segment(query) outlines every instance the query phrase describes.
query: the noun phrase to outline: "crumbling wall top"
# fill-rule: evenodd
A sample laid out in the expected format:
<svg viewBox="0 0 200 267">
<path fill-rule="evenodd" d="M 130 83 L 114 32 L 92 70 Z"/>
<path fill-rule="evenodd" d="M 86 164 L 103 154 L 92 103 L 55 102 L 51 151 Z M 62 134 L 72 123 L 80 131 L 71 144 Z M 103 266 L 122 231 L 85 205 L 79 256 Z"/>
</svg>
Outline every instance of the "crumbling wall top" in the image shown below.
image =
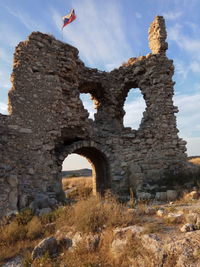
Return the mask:
<svg viewBox="0 0 200 267">
<path fill-rule="evenodd" d="M 151 24 L 149 28 L 148 34 L 149 46 L 153 54 L 164 53 L 165 53 L 168 48 L 168 43 L 166 42 L 167 34 L 165 25 L 165 21 L 163 17 L 161 16 L 156 16 L 154 20 Z"/>
</svg>

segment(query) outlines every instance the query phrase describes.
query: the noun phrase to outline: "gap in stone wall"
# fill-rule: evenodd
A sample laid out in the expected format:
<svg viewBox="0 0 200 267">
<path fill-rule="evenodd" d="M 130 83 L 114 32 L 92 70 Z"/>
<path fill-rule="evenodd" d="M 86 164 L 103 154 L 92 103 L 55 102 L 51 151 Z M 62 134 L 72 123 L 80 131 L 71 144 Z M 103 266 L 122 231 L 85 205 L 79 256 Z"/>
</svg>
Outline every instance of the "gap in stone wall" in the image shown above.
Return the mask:
<svg viewBox="0 0 200 267">
<path fill-rule="evenodd" d="M 88 160 L 84 157 L 74 153 L 71 154 L 67 156 L 63 162 L 62 169 L 62 171 L 74 170 L 78 170 L 84 168 L 92 169 L 91 165 Z"/>
<path fill-rule="evenodd" d="M 143 117 L 143 112 L 145 111 L 146 105 L 146 104 L 140 89 L 138 88 L 131 88 L 129 91 L 124 104 L 124 109 L 126 113 L 125 112 L 124 119 L 124 127 L 130 127 L 136 130 L 139 128 L 141 121 Z"/>
<path fill-rule="evenodd" d="M 93 182 L 92 167 L 88 160 L 84 157 L 74 153 L 72 153 L 63 161 L 62 170 L 62 183 L 63 191 L 64 191 L 67 198 L 72 198 L 78 196 L 78 195 L 83 193 L 84 195 L 84 192 L 89 194 L 92 193 L 93 186 Z"/>
<path fill-rule="evenodd" d="M 89 113 L 89 118 L 94 120 L 94 114 L 95 114 L 97 110 L 95 109 L 95 105 L 92 99 L 91 100 L 92 96 L 88 93 L 87 94 L 85 93 L 81 93 L 80 96 L 81 99 L 85 109 L 87 109 L 87 110 Z"/>
</svg>

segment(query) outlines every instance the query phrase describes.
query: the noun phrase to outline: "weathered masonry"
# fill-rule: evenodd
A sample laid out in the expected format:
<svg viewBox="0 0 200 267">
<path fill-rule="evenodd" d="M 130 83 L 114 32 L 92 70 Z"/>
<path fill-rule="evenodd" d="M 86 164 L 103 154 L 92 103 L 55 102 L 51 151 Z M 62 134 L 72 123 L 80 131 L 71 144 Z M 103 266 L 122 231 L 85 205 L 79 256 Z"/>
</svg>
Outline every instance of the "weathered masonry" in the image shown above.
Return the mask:
<svg viewBox="0 0 200 267">
<path fill-rule="evenodd" d="M 126 64 L 110 72 L 103 72 L 96 69 L 87 68 L 79 58 L 77 49 L 67 44 L 63 43 L 48 35 L 37 32 L 32 33 L 26 41 L 20 43 L 16 48 L 14 56 L 13 72 L 11 76 L 12 87 L 9 93 L 9 115 L 0 115 L 0 215 L 23 208 L 42 195 L 48 197 L 49 201 L 54 204 L 61 199 L 62 191 L 60 176 L 63 160 L 71 153 L 76 153 L 84 156 L 92 163 L 94 175 L 94 190 L 101 192 L 109 188 L 115 192 L 123 194 L 131 187 L 137 191 L 147 181 L 155 181 L 161 178 L 166 170 L 176 170 L 182 166 L 186 159 L 185 146 L 186 142 L 178 137 L 175 113 L 179 111 L 173 104 L 173 84 L 172 78 L 174 71 L 173 61 L 165 57 L 167 49 L 165 23 L 163 17 L 157 16 L 149 28 L 149 47 L 153 53 L 137 58 L 131 58 Z M 139 88 L 146 103 L 146 108 L 138 131 L 128 128 L 124 128 L 123 119 L 125 112 L 123 107 L 129 90 L 133 90 Z M 94 121 L 88 118 L 88 112 L 84 109 L 79 93 L 90 93 L 97 109 Z"/>
</svg>

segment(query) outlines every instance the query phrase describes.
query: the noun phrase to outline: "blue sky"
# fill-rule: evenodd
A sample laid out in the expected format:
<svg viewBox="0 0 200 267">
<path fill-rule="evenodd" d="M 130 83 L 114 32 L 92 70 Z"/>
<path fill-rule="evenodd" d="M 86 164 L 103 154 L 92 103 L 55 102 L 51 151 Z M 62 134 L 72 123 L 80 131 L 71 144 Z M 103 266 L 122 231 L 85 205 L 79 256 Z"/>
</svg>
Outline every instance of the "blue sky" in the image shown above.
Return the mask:
<svg viewBox="0 0 200 267">
<path fill-rule="evenodd" d="M 80 57 L 87 66 L 94 67 L 108 71 L 119 66 L 130 57 L 136 57 L 150 53 L 148 46 L 148 29 L 150 24 L 156 15 L 164 15 L 166 22 L 169 48 L 167 53 L 168 57 L 174 60 L 175 68 L 175 74 L 173 78 L 176 83 L 174 101 L 179 108 L 179 112 L 177 116 L 178 127 L 180 131 L 179 136 L 187 140 L 188 155 L 200 155 L 200 114 L 199 110 L 200 100 L 200 25 L 199 0 L 102 0 L 36 0 L 32 1 L 28 0 L 0 0 L 0 113 L 6 113 L 7 107 L 7 93 L 11 85 L 9 79 L 12 69 L 13 54 L 15 46 L 21 41 L 26 39 L 29 34 L 33 31 L 39 31 L 50 34 L 61 40 L 62 38 L 61 34 L 62 16 L 66 15 L 74 7 L 77 16 L 76 20 L 64 28 L 64 41 L 78 47 Z M 145 105 L 139 93 L 132 94 L 132 90 L 124 107 L 127 112 L 125 119 L 125 125 L 136 128 L 141 118 L 141 113 L 145 110 Z M 84 103 L 92 115 L 92 105 L 86 96 L 83 96 Z"/>
</svg>

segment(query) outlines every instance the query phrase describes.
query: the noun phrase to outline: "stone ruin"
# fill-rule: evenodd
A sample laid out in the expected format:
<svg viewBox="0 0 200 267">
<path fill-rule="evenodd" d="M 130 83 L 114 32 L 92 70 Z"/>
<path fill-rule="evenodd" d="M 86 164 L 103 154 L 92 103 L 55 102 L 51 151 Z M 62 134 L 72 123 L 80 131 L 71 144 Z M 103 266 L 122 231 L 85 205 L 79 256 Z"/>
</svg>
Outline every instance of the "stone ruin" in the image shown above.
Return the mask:
<svg viewBox="0 0 200 267">
<path fill-rule="evenodd" d="M 29 36 L 28 40 L 19 43 L 14 54 L 13 72 L 11 76 L 12 87 L 9 92 L 9 115 L 0 115 L 0 216 L 4 215 L 10 212 L 25 208 L 42 196 L 47 198 L 52 205 L 62 200 L 63 194 L 61 178 L 62 163 L 69 154 L 74 153 L 84 156 L 91 162 L 93 169 L 94 192 L 103 193 L 107 188 L 120 195 L 129 192 L 130 188 L 138 192 L 144 184 L 161 179 L 166 171 L 178 171 L 186 162 L 186 142 L 178 137 L 175 114 L 179 109 L 172 104 L 174 82 L 172 78 L 174 71 L 173 61 L 167 58 L 166 53 L 168 45 L 166 41 L 167 34 L 163 17 L 157 15 L 149 29 L 149 46 L 152 52 L 148 55 L 129 59 L 126 64 L 110 72 L 106 72 L 86 67 L 78 56 L 78 51 L 75 47 L 57 40 L 50 35 L 34 32 Z M 135 130 L 123 126 L 124 105 L 128 92 L 138 87 L 146 103 L 146 108 L 139 129 Z M 93 100 L 97 111 L 94 120 L 88 118 L 88 112 L 84 107 L 80 97 L 80 93 L 89 93 Z"/>
</svg>

